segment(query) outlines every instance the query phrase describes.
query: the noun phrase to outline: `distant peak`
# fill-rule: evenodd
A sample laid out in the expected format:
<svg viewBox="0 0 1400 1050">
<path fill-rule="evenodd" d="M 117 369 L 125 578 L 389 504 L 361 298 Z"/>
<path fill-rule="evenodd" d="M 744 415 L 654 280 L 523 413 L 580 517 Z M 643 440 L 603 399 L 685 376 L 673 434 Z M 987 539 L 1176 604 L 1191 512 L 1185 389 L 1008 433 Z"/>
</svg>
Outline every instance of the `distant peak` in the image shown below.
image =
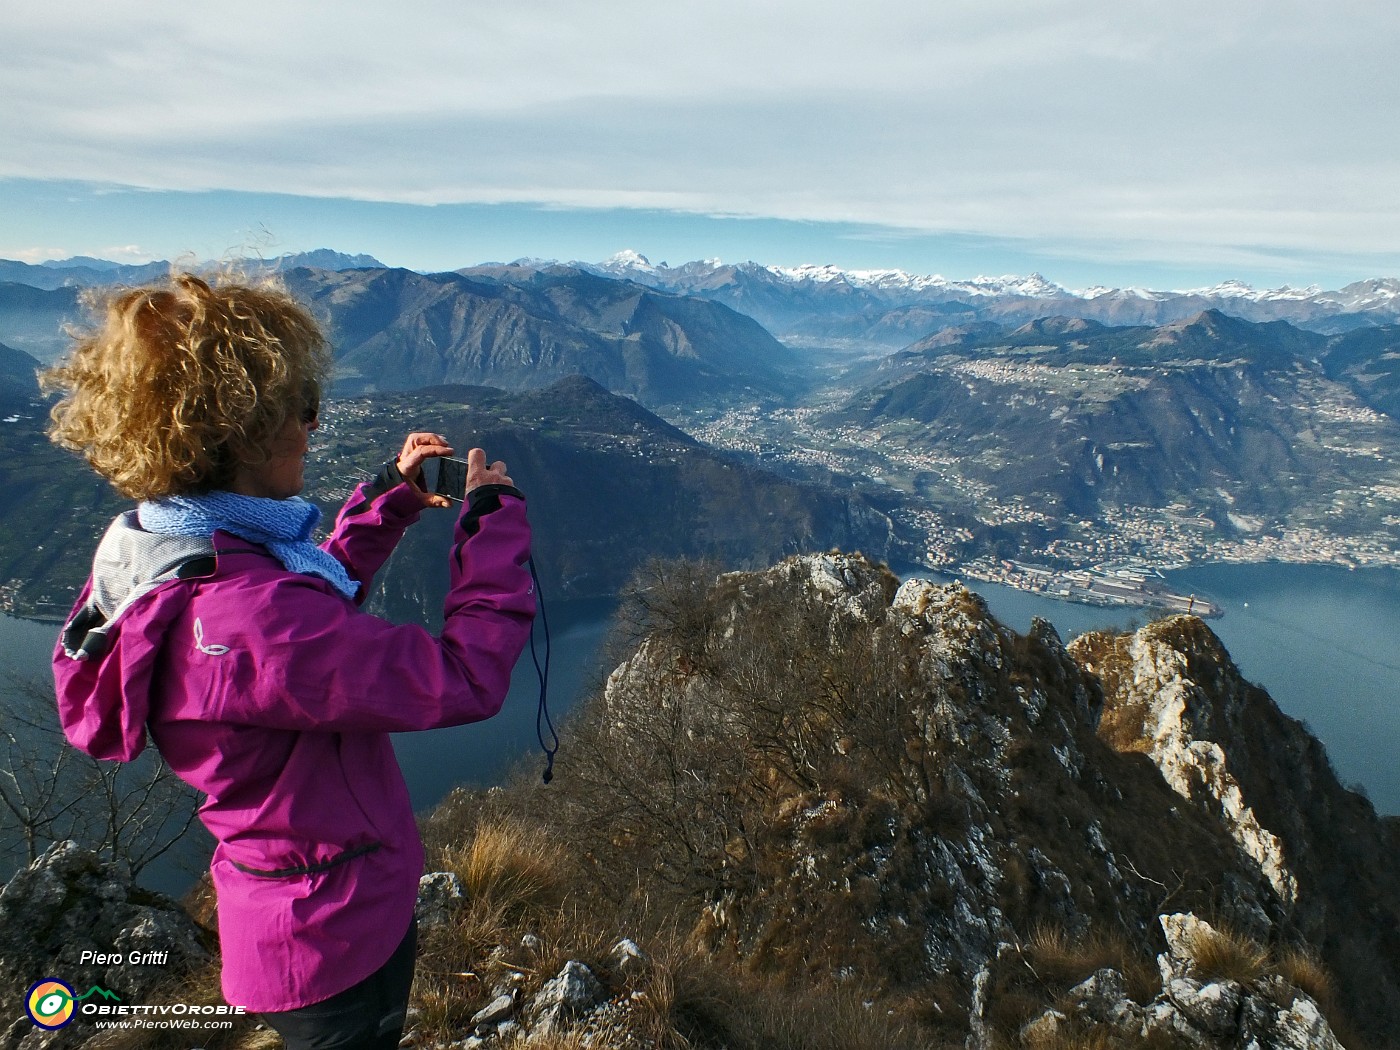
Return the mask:
<svg viewBox="0 0 1400 1050">
<path fill-rule="evenodd" d="M 384 269 L 386 265 L 369 254 L 350 255 L 326 248 L 321 248 L 308 251 L 285 254 L 274 260 L 275 267 L 283 270 L 301 267 L 336 271 L 352 269 Z"/>
<path fill-rule="evenodd" d="M 648 257 L 632 249 L 624 249 L 604 260 L 598 265 L 605 269 L 639 270 L 654 271 L 659 268 L 652 264 Z M 664 262 L 660 268 L 665 268 Z"/>
<path fill-rule="evenodd" d="M 1061 316 L 1052 316 L 1031 321 L 1015 331 L 1013 335 L 1072 335 L 1102 330 L 1104 326 L 1100 323 L 1089 319 Z"/>
</svg>

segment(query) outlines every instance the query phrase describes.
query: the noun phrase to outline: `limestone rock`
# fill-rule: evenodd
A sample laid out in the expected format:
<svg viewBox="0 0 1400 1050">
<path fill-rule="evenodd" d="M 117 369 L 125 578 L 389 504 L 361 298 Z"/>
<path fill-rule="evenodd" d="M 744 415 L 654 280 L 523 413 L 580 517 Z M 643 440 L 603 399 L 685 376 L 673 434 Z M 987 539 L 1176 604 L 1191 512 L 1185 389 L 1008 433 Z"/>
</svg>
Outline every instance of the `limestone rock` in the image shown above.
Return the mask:
<svg viewBox="0 0 1400 1050">
<path fill-rule="evenodd" d="M 609 963 L 614 973 L 624 980 L 632 979 L 646 972 L 650 965 L 650 960 L 646 953 L 631 939 L 625 937 L 614 946 L 609 956 Z"/>
<path fill-rule="evenodd" d="M 45 1035 L 25 1019 L 23 998 L 28 988 L 42 976 L 64 980 L 81 994 L 96 984 L 120 995 L 125 1002 L 138 1002 L 159 984 L 206 963 L 210 957 L 203 932 L 173 899 L 136 887 L 126 867 L 110 862 L 70 841 L 55 843 L 29 867 L 16 873 L 0 892 L 0 1017 L 21 1017 L 21 1023 L 0 1036 L 0 1048 L 76 1046 L 92 1029 L 74 1026 Z"/>
<path fill-rule="evenodd" d="M 472 1016 L 470 1024 L 477 1029 L 488 1026 L 493 1028 L 509 1018 L 514 1014 L 516 1006 L 516 997 L 510 994 L 502 994 L 493 999 L 489 1004 Z"/>
<path fill-rule="evenodd" d="M 461 907 L 465 900 L 465 892 L 458 876 L 450 872 L 436 872 L 423 875 L 420 879 L 415 911 L 415 916 L 420 927 L 429 928 L 447 923 Z"/>
<path fill-rule="evenodd" d="M 568 1021 L 580 1016 L 606 998 L 605 990 L 593 973 L 585 964 L 576 960 L 569 960 L 557 975 L 542 986 L 531 1002 L 529 1027 L 533 1030 L 538 1029 L 553 1030 L 561 1027 Z"/>
</svg>

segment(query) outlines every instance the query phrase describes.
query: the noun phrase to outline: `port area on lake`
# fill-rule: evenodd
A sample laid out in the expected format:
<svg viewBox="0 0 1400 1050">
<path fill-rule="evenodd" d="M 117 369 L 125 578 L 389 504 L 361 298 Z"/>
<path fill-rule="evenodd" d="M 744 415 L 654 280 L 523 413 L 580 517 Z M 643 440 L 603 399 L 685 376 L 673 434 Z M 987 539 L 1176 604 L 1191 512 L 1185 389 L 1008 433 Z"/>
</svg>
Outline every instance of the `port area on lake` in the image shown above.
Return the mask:
<svg viewBox="0 0 1400 1050">
<path fill-rule="evenodd" d="M 1061 600 L 1100 606 L 1136 607 L 1192 614 L 1204 618 L 1223 616 L 1223 609 L 1209 600 L 1190 594 L 1182 595 L 1167 588 L 1166 579 L 1158 569 L 1135 563 L 1098 566 L 1094 568 L 1066 570 L 1013 561 L 986 558 L 964 563 L 958 569 L 959 574 L 976 580 L 1000 584 Z"/>
</svg>

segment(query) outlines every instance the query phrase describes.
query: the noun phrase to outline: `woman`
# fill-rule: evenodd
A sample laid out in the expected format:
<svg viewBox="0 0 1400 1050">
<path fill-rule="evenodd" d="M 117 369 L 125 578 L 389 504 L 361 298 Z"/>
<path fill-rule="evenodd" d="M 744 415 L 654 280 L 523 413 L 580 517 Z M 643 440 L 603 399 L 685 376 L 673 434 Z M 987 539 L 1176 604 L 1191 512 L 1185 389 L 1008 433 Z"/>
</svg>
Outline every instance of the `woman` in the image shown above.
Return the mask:
<svg viewBox="0 0 1400 1050">
<path fill-rule="evenodd" d="M 423 461 L 454 451 L 440 435 L 415 432 L 375 480 L 358 486 L 319 548 L 309 540 L 320 511 L 298 497 L 329 353 L 314 320 L 286 294 L 273 288 L 209 284 L 187 273 L 163 285 L 109 296 L 102 321 L 46 379 L 66 395 L 53 410 L 52 438 L 76 450 L 139 507 L 116 518 L 99 545 L 92 574 L 61 637 L 54 664 L 61 721 L 72 743 L 100 759 L 132 760 L 150 737 L 173 770 L 207 797 L 199 814 L 217 842 L 210 871 L 217 894 L 225 998 L 263 1015 L 291 1047 L 395 1047 L 401 1035 L 414 959 L 413 909 L 424 858 L 409 800 L 387 733 L 460 724 L 490 717 L 499 709 L 535 612 L 524 499 L 499 461 L 488 466 L 480 448 L 468 454 L 468 490 L 447 561 L 450 583 L 441 635 L 385 622 L 358 609 L 376 572 L 423 508 L 451 503 L 420 488 Z"/>
</svg>

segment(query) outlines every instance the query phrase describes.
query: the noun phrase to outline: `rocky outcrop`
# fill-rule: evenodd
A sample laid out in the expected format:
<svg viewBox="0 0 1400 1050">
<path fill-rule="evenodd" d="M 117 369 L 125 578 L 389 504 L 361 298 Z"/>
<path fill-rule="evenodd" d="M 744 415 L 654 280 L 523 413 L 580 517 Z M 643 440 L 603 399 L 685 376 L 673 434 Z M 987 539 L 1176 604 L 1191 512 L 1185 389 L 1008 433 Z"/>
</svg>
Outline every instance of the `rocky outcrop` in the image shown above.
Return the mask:
<svg viewBox="0 0 1400 1050">
<path fill-rule="evenodd" d="M 1168 947 L 1158 958 L 1162 990 L 1149 1002 L 1141 1005 L 1128 995 L 1124 974 L 1107 967 L 1065 992 L 1056 1008 L 1048 1009 L 1024 1025 L 1019 1035 L 1028 1045 L 1043 1045 L 1096 1031 L 1102 1040 L 1108 1032 L 1132 1041 L 1155 1039 L 1180 1046 L 1216 1050 L 1343 1050 L 1315 1001 L 1280 975 L 1261 973 L 1240 979 L 1205 973 L 1198 961 L 1204 944 L 1221 935 L 1207 923 L 1190 914 L 1172 914 L 1159 917 Z"/>
<path fill-rule="evenodd" d="M 407 1045 L 430 1050 L 482 1050 L 530 1043 L 534 1039 L 577 1033 L 582 1045 L 625 1050 L 646 1045 L 637 1035 L 633 1011 L 636 1001 L 645 997 L 635 988 L 651 963 L 643 951 L 632 940 L 623 939 L 610 952 L 610 984 L 606 984 L 588 965 L 578 959 L 568 959 L 556 974 L 526 994 L 520 974 L 495 988 L 488 1002 L 471 1016 L 459 1038 L 432 1039 L 411 1028 L 405 1037 Z"/>
<path fill-rule="evenodd" d="M 1377 921 L 1376 915 L 1400 915 L 1400 880 L 1386 859 L 1399 847 L 1394 823 L 1381 820 L 1364 798 L 1340 786 L 1320 743 L 1300 723 L 1282 714 L 1266 693 L 1243 679 L 1219 640 L 1199 618 L 1176 615 L 1153 623 L 1126 637 L 1089 635 L 1075 641 L 1069 651 L 1106 684 L 1106 718 L 1136 731 L 1141 749 L 1151 758 L 1172 790 L 1222 827 L 1271 887 L 1277 931 L 1260 915 L 1235 907 L 1230 918 L 1260 937 L 1294 933 L 1315 946 L 1339 976 L 1338 1000 L 1351 1016 L 1368 1019 L 1377 1032 L 1400 1030 L 1400 929 L 1393 920 Z"/>
<path fill-rule="evenodd" d="M 1400 991 L 1399 951 L 1386 952 L 1400 909 L 1386 859 L 1392 835 L 1364 801 L 1338 785 L 1317 743 L 1237 673 L 1215 636 L 1196 617 L 1174 617 L 1120 638 L 1097 636 L 1066 646 L 1043 621 L 1022 637 L 996 621 L 980 597 L 958 584 L 895 580 L 860 557 L 835 553 L 791 559 L 764 572 L 658 583 L 647 595 L 649 628 L 575 726 L 569 767 L 550 803 L 555 833 L 591 852 L 602 880 L 630 886 L 646 870 L 696 902 L 694 937 L 712 950 L 762 966 L 899 994 L 938 987 L 946 1039 L 978 1033 L 1014 1046 L 1022 1026 L 1097 1017 L 1137 1031 L 1199 1036 L 1201 1046 L 1331 1046 L 1318 1004 L 1281 986 L 1201 979 L 1176 968 L 1152 989 L 1118 987 L 1133 958 L 1175 960 L 1161 916 L 1207 916 L 1275 952 L 1309 947 L 1334 975 L 1338 1007 L 1373 1036 L 1388 1031 L 1372 1008 Z M 1019 979 L 1006 967 L 1046 927 L 1076 943 L 1113 942 L 1117 960 L 1094 962 L 1067 983 Z M 1368 888 L 1353 904 L 1334 898 L 1346 884 Z M 1030 1015 L 1017 1012 L 1034 996 L 1048 1004 Z"/>
<path fill-rule="evenodd" d="M 1164 641 L 1174 626 L 1194 632 L 1195 621 L 1162 622 L 1149 631 L 1138 631 L 1127 643 L 1132 672 L 1122 696 L 1114 698 L 1120 703 L 1142 704 L 1146 714 L 1144 732 L 1152 756 L 1170 787 L 1217 818 L 1267 879 L 1281 902 L 1291 909 L 1297 902 L 1298 884 L 1285 859 L 1281 839 L 1261 825 L 1233 771 L 1221 739 L 1241 740 L 1246 691 L 1237 675 L 1212 699 L 1205 688 L 1191 678 L 1188 654 Z M 1217 681 L 1227 678 L 1224 673 L 1212 677 Z M 1225 655 L 1217 650 L 1216 660 Z"/>
<path fill-rule="evenodd" d="M 657 570 L 623 618 L 632 638 L 601 692 L 576 716 L 550 788 L 531 780 L 483 794 L 458 811 L 482 809 L 526 823 L 584 889 L 566 903 L 544 893 L 549 916 L 596 908 L 609 918 L 574 947 L 559 927 L 511 926 L 474 879 L 438 872 L 421 880 L 418 921 L 440 964 L 419 973 L 459 997 L 409 1033 L 417 1047 L 485 1050 L 533 1041 L 629 1049 L 688 1039 L 691 1045 L 762 1046 L 767 1038 L 732 1041 L 675 1008 L 674 953 L 793 996 L 835 990 L 917 1032 L 916 1045 L 994 1048 L 1167 1046 L 1222 1050 L 1335 1050 L 1356 1031 L 1369 1046 L 1385 1046 L 1400 1026 L 1400 902 L 1393 827 L 1336 782 L 1319 744 L 1238 674 L 1216 637 L 1195 617 L 1169 617 L 1128 636 L 1089 635 L 1066 646 L 1046 622 L 1020 636 L 995 620 L 978 596 L 959 584 L 899 580 L 860 556 L 834 553 L 790 559 L 766 571 L 713 576 L 692 566 Z M 32 973 L 144 994 L 146 975 L 128 961 L 82 969 L 81 952 L 183 947 L 183 965 L 201 958 L 200 932 L 168 902 L 134 889 L 118 870 L 65 843 L 0 891 L 0 972 L 16 996 Z M 0 1035 L 0 1050 L 68 1045 L 25 1026 Z M 480 817 L 443 843 L 448 859 Z M 649 929 L 626 929 L 631 916 L 648 916 Z M 723 1008 L 743 1012 L 742 994 Z"/>
<path fill-rule="evenodd" d="M 80 1046 L 94 1035 L 92 1026 L 76 1022 L 51 1034 L 33 1026 L 24 1012 L 27 989 L 45 977 L 65 981 L 81 997 L 97 986 L 129 1003 L 140 1003 L 154 990 L 210 961 L 205 935 L 175 901 L 136 886 L 125 869 L 72 842 L 59 842 L 0 889 L 0 1015 L 6 1027 L 0 1031 L 0 1046 L 7 1050 L 45 1050 Z"/>
</svg>

